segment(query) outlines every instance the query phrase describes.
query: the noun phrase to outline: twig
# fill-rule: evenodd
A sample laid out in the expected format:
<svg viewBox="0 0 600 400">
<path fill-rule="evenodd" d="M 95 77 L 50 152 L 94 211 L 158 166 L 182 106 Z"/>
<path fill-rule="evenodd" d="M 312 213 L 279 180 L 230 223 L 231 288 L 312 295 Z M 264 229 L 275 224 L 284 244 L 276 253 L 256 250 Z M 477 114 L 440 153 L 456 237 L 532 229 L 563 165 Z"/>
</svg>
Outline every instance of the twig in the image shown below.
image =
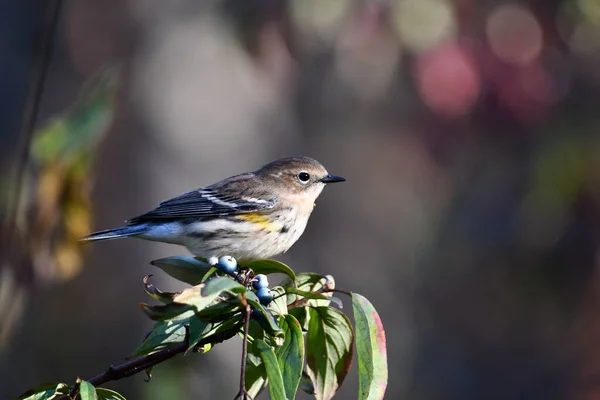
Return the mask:
<svg viewBox="0 0 600 400">
<path fill-rule="evenodd" d="M 338 289 L 330 288 L 325 286 L 311 293 L 321 294 L 328 293 L 341 293 L 353 297 L 351 292 Z M 307 304 L 311 299 L 304 297 L 296 300 L 287 307 L 294 308 L 301 307 Z M 287 295 L 287 293 L 283 293 L 282 295 L 278 296 L 273 299 L 274 300 L 280 297 Z M 301 294 L 296 296 L 302 296 Z"/>
<path fill-rule="evenodd" d="M 96 387 L 111 381 L 119 380 L 133 375 L 146 370 L 179 354 L 184 352 L 188 349 L 189 343 L 187 339 L 183 342 L 172 346 L 153 354 L 139 357 L 124 363 L 117 366 L 111 366 L 104 372 L 87 380 L 90 383 Z M 241 325 L 237 324 L 232 328 L 203 339 L 195 346 L 196 348 L 208 343 L 220 343 L 236 335 Z M 80 389 L 77 383 L 68 395 L 62 395 L 55 400 L 69 400 L 75 397 Z"/>
<path fill-rule="evenodd" d="M 244 334 L 242 346 L 242 359 L 241 363 L 240 384 L 240 389 L 234 400 L 240 399 L 241 400 L 253 400 L 246 390 L 245 384 L 246 372 L 247 347 L 249 331 L 249 327 L 251 315 L 252 310 L 250 304 L 246 304 L 246 312 L 244 326 Z"/>
<path fill-rule="evenodd" d="M 242 358 L 240 380 L 240 389 L 245 392 L 245 383 L 246 367 L 247 349 L 247 345 L 249 326 L 251 312 L 251 308 L 249 304 L 246 304 L 246 311 L 244 329 L 244 336 L 242 346 Z"/>
<path fill-rule="evenodd" d="M 325 290 L 320 290 L 320 293 L 332 293 L 330 292 L 341 293 L 350 296 L 352 296 L 352 294 L 351 292 L 338 289 L 323 289 Z"/>
</svg>

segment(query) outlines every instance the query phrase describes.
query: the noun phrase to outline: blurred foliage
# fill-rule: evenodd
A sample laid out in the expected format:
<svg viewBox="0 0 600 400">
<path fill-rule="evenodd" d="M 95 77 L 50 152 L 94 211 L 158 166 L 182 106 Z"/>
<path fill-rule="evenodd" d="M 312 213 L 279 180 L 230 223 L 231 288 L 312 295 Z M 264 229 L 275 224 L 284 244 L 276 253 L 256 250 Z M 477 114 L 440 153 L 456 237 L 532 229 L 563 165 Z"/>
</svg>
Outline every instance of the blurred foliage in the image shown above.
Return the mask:
<svg viewBox="0 0 600 400">
<path fill-rule="evenodd" d="M 34 266 L 43 276 L 61 279 L 69 279 L 76 275 L 82 265 L 82 247 L 75 241 L 92 230 L 92 204 L 90 197 L 92 182 L 90 171 L 94 161 L 97 145 L 106 133 L 113 121 L 118 78 L 116 69 L 110 68 L 103 71 L 86 83 L 78 101 L 70 112 L 54 118 L 36 131 L 31 144 L 31 155 L 36 171 L 35 198 L 31 207 L 32 217 L 28 231 L 31 242 L 31 253 L 34 258 Z"/>
<path fill-rule="evenodd" d="M 29 160 L 23 167 L 28 167 L 23 182 L 14 182 L 10 189 L 19 193 L 18 200 L 8 212 L 0 230 L 3 250 L 0 271 L 0 347 L 9 335 L 24 306 L 26 285 L 39 280 L 66 280 L 76 276 L 82 265 L 82 247 L 75 241 L 91 231 L 92 219 L 92 204 L 90 197 L 92 182 L 91 169 L 99 142 L 107 132 L 114 118 L 118 77 L 116 68 L 106 68 L 90 79 L 85 85 L 78 100 L 71 110 L 50 120 L 35 132 L 30 143 Z"/>
<path fill-rule="evenodd" d="M 156 323 L 134 355 L 132 372 L 123 371 L 125 377 L 141 371 L 140 366 L 147 365 L 152 355 L 172 351 L 174 356 L 176 346 L 184 344 L 188 351 L 206 353 L 215 345 L 238 335 L 242 336 L 247 346 L 244 386 L 235 398 L 246 399 L 246 394 L 254 398 L 267 387 L 271 399 L 295 399 L 298 388 L 306 390 L 318 400 L 328 400 L 334 397 L 349 371 L 354 354 L 355 337 L 361 341 L 356 343 L 359 379 L 359 400 L 372 400 L 383 399 L 387 385 L 387 358 L 385 332 L 379 315 L 367 299 L 355 293 L 340 291 L 352 297 L 355 320 L 353 329 L 350 319 L 328 301 L 335 289 L 333 277 L 310 273 L 295 274 L 286 264 L 272 260 L 263 260 L 240 264 L 236 271 L 221 276 L 221 270 L 208 264 L 204 259 L 188 257 L 171 257 L 151 262 L 175 277 L 185 276 L 185 281 L 198 283 L 175 293 L 163 292 L 149 282 L 149 275 L 143 279 L 146 293 L 163 304 L 152 306 L 142 303 L 142 310 Z M 120 394 L 104 389 L 98 389 L 90 382 L 78 380 L 74 390 L 63 384 L 44 385 L 29 391 L 19 398 L 27 400 L 73 399 L 78 390 L 81 400 L 124 399 Z M 255 275 L 281 273 L 289 276 L 282 285 L 271 289 L 280 298 L 265 301 L 253 284 Z M 121 378 L 118 371 L 123 367 L 111 367 L 109 379 L 100 383 Z M 300 383 L 304 376 L 309 378 L 310 384 Z M 152 366 L 145 369 L 150 380 Z"/>
</svg>

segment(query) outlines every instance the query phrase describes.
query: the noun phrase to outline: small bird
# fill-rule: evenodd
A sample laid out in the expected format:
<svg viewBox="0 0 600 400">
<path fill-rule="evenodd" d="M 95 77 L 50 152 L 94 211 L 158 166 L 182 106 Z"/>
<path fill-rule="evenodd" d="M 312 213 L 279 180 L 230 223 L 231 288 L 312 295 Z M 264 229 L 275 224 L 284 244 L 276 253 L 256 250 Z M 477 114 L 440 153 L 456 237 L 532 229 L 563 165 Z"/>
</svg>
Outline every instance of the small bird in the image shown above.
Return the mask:
<svg viewBox="0 0 600 400">
<path fill-rule="evenodd" d="M 304 156 L 294 156 L 276 160 L 255 171 L 233 176 L 206 187 L 184 193 L 161 203 L 153 210 L 126 221 L 126 225 L 93 233 L 79 240 L 91 242 L 126 237 L 132 237 L 185 246 L 193 255 L 209 259 L 225 256 L 231 256 L 239 260 L 253 260 L 270 258 L 285 252 L 297 241 L 304 231 L 317 199 L 327 183 L 346 181 L 342 177 L 331 175 L 317 160 Z"/>
</svg>

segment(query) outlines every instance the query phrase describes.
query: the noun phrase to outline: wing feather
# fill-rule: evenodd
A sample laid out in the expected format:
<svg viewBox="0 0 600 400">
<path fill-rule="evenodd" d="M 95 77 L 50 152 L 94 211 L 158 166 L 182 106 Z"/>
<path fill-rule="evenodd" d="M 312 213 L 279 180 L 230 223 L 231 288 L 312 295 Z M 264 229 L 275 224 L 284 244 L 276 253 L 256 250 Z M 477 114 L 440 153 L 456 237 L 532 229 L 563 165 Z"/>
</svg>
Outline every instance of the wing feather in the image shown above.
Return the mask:
<svg viewBox="0 0 600 400">
<path fill-rule="evenodd" d="M 223 185 L 217 186 L 213 186 L 184 193 L 174 198 L 161 202 L 154 210 L 133 218 L 127 221 L 129 223 L 135 223 L 159 219 L 171 219 L 201 217 L 213 217 L 248 213 L 273 208 L 276 203 L 276 199 L 257 195 L 254 192 L 251 197 L 242 194 L 248 191 L 241 191 L 242 195 L 234 195 Z"/>
</svg>

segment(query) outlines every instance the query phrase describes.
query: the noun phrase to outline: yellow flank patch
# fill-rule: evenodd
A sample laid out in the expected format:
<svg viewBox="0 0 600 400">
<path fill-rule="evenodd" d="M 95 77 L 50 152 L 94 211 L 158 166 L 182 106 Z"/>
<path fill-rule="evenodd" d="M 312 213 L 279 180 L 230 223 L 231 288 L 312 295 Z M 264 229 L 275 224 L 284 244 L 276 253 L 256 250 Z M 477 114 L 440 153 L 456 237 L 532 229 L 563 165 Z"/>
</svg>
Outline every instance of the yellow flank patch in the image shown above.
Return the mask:
<svg viewBox="0 0 600 400">
<path fill-rule="evenodd" d="M 271 231 L 276 231 L 280 230 L 283 226 L 282 222 L 276 221 L 272 221 L 268 216 L 262 215 L 258 213 L 249 213 L 245 214 L 242 214 L 237 217 L 241 219 L 249 222 L 254 223 L 259 225 L 265 229 Z"/>
</svg>

